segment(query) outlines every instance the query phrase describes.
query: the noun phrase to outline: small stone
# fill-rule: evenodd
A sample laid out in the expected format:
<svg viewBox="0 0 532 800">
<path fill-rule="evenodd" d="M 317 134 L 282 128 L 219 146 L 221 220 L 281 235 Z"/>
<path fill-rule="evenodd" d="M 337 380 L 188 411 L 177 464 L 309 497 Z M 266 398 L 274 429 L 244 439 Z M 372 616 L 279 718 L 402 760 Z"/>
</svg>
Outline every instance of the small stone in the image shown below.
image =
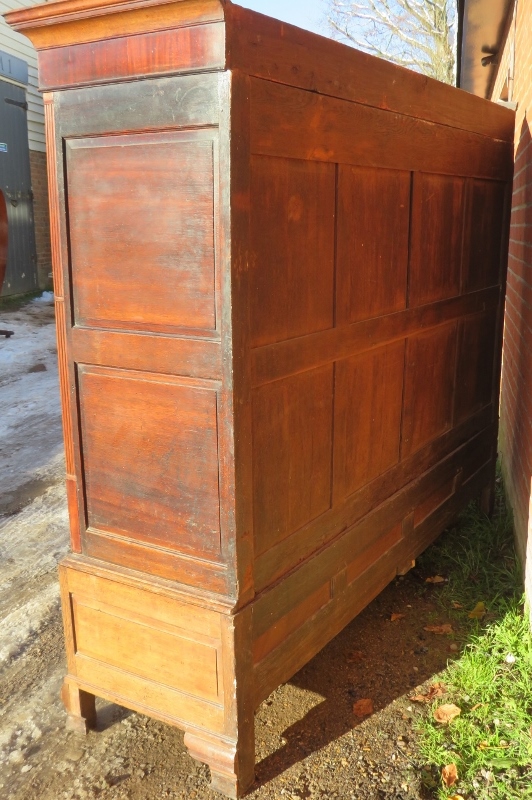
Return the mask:
<svg viewBox="0 0 532 800">
<path fill-rule="evenodd" d="M 459 649 L 457 644 L 455 643 L 451 643 L 449 646 L 449 650 L 452 652 L 457 652 L 458 650 Z"/>
<path fill-rule="evenodd" d="M 10 762 L 15 764 L 24 762 L 24 757 L 22 751 L 18 749 L 16 749 L 11 752 L 8 757 Z"/>
<path fill-rule="evenodd" d="M 73 762 L 78 762 L 83 758 L 84 752 L 81 748 L 72 748 L 65 754 L 65 758 Z"/>
<path fill-rule="evenodd" d="M 32 765 L 26 764 L 21 768 L 21 772 L 23 773 L 27 773 L 28 772 L 33 768 Z"/>
<path fill-rule="evenodd" d="M 42 732 L 39 728 L 35 727 L 31 733 L 31 737 L 33 740 L 37 740 L 41 738 L 42 736 Z"/>
</svg>

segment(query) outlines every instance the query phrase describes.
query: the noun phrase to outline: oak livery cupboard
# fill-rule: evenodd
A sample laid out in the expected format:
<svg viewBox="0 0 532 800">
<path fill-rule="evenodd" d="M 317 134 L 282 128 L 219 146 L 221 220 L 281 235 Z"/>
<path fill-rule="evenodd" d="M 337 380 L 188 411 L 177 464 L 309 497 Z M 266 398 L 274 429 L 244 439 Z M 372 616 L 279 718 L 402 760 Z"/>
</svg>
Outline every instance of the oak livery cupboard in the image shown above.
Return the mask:
<svg viewBox="0 0 532 800">
<path fill-rule="evenodd" d="M 509 110 L 220 0 L 66 0 L 8 14 L 9 24 L 29 36 L 37 49 L 46 116 L 55 287 L 72 552 L 60 568 L 68 663 L 63 693 L 70 725 L 83 730 L 94 722 L 96 695 L 182 727 L 190 754 L 210 766 L 213 786 L 235 798 L 254 780 L 253 711 L 280 682 L 286 681 L 425 548 L 470 498 L 482 493 L 488 502 L 494 475 L 502 307 L 514 117 Z"/>
</svg>

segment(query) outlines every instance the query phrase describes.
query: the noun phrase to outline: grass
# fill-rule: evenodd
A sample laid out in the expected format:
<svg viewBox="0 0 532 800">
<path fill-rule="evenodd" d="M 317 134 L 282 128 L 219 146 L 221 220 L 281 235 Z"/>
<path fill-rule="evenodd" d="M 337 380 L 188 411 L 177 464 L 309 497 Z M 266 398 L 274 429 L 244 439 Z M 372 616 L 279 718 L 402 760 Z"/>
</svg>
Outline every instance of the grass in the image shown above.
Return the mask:
<svg viewBox="0 0 532 800">
<path fill-rule="evenodd" d="M 10 296 L 0 297 L 0 312 L 5 311 L 16 311 L 28 303 L 32 299 L 41 295 L 46 290 L 40 289 L 28 293 Z"/>
<path fill-rule="evenodd" d="M 511 519 L 506 509 L 499 478 L 495 515 L 491 521 L 473 505 L 466 510 L 457 523 L 425 557 L 422 565 L 427 574 L 439 574 L 449 579 L 437 595 L 452 620 L 463 652 L 438 677 L 446 686 L 447 694 L 430 705 L 419 724 L 421 755 L 426 763 L 425 784 L 431 796 L 441 799 L 457 796 L 474 800 L 510 800 L 532 797 L 532 637 L 522 597 L 521 571 L 514 551 Z M 444 703 L 454 703 L 462 713 L 446 726 L 434 721 L 433 711 Z M 442 767 L 456 763 L 459 781 L 450 787 L 445 786 L 441 776 Z M 486 613 L 482 619 L 471 619 L 468 614 L 480 601 L 485 604 Z"/>
</svg>

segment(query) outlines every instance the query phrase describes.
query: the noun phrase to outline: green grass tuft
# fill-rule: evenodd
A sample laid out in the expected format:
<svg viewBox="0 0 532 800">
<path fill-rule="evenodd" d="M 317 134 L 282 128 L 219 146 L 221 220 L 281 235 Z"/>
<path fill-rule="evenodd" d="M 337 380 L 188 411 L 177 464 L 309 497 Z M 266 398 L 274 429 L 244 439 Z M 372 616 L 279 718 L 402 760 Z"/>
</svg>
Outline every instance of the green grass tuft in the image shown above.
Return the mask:
<svg viewBox="0 0 532 800">
<path fill-rule="evenodd" d="M 45 290 L 39 289 L 23 294 L 6 296 L 4 297 L 0 297 L 0 312 L 17 311 L 33 299 L 41 295 Z"/>
<path fill-rule="evenodd" d="M 532 639 L 529 615 L 525 611 L 522 593 L 521 571 L 514 551 L 511 519 L 506 510 L 499 481 L 497 509 L 493 519 L 489 520 L 472 504 L 458 522 L 427 555 L 420 563 L 424 572 L 446 576 L 449 580 L 438 595 L 439 601 L 454 618 L 464 648 L 461 655 L 438 677 L 448 687 L 448 693 L 428 708 L 419 725 L 421 754 L 426 764 L 426 782 L 433 796 L 442 799 L 457 795 L 474 800 L 511 800 L 532 797 Z M 448 725 L 440 725 L 433 719 L 433 711 L 443 703 L 455 703 L 462 713 Z M 451 762 L 457 765 L 459 780 L 453 787 L 445 787 L 440 777 L 442 768 Z M 480 601 L 485 603 L 487 613 L 482 620 L 471 620 L 467 614 Z M 460 604 L 464 608 L 451 610 L 453 604 Z"/>
</svg>

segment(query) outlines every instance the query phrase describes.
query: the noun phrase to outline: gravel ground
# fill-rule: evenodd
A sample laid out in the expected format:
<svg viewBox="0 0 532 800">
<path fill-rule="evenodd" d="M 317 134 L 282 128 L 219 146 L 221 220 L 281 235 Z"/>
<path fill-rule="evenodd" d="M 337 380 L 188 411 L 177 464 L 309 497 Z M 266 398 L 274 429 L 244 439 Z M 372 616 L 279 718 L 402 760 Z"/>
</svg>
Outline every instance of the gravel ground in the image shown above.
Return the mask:
<svg viewBox="0 0 532 800">
<path fill-rule="evenodd" d="M 64 729 L 65 716 L 58 694 L 66 667 L 58 602 L 57 563 L 67 550 L 67 527 L 55 345 L 51 302 L 32 303 L 17 311 L 0 309 L 0 326 L 15 330 L 15 337 L 0 341 L 0 427 L 0 606 L 3 622 L 0 632 L 0 797 L 12 800 L 69 800 L 87 798 L 146 800 L 169 798 L 213 800 L 222 797 L 208 788 L 209 769 L 194 762 L 185 751 L 182 732 L 113 705 L 99 702 L 99 729 L 82 738 Z M 397 580 L 302 670 L 265 700 L 256 715 L 257 781 L 248 797 L 258 800 L 278 798 L 354 798 L 358 800 L 419 800 L 424 797 L 420 780 L 422 766 L 416 752 L 415 717 L 421 712 L 408 696 L 441 669 L 452 654 L 449 637 L 426 633 L 423 626 L 446 622 L 433 599 L 437 588 L 426 585 L 418 569 Z M 372 699 L 375 713 L 361 720 L 352 710 L 359 699 Z M 392 622 L 392 613 L 405 616 Z"/>
</svg>

